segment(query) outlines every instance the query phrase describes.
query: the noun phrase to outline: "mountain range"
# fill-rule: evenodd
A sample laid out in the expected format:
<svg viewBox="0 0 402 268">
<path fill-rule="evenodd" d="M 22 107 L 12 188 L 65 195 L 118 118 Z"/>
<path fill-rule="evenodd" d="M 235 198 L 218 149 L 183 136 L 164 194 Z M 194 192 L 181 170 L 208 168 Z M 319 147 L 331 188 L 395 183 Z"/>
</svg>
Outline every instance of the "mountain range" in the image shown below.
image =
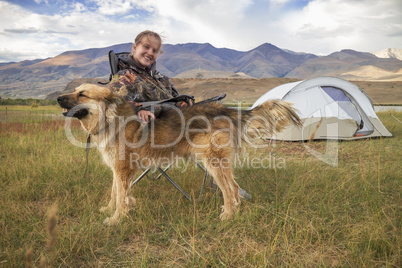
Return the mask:
<svg viewBox="0 0 402 268">
<path fill-rule="evenodd" d="M 335 76 L 356 81 L 368 80 L 383 81 L 402 81 L 402 62 L 399 57 L 402 53 L 402 49 L 389 49 L 377 54 L 347 50 L 332 53 L 326 56 L 319 56 L 307 53 L 302 53 L 281 49 L 269 43 L 265 43 L 249 51 L 241 51 L 225 48 L 216 48 L 210 44 L 187 43 L 174 45 L 166 44 L 162 47 L 163 53 L 158 57 L 157 69 L 170 77 L 185 78 L 215 78 L 219 77 L 232 78 L 271 78 L 275 77 L 286 78 L 306 79 L 319 76 Z M 16 98 L 44 98 L 52 92 L 63 90 L 69 82 L 81 78 L 96 78 L 100 80 L 108 78 L 110 71 L 107 53 L 111 50 L 118 52 L 131 51 L 132 43 L 126 43 L 103 48 L 96 48 L 74 51 L 68 51 L 54 57 L 46 59 L 29 60 L 13 63 L 0 63 L 0 96 Z"/>
<path fill-rule="evenodd" d="M 380 58 L 396 58 L 400 60 L 402 60 L 402 49 L 389 48 L 387 49 L 386 49 L 372 53 L 373 54 Z"/>
</svg>

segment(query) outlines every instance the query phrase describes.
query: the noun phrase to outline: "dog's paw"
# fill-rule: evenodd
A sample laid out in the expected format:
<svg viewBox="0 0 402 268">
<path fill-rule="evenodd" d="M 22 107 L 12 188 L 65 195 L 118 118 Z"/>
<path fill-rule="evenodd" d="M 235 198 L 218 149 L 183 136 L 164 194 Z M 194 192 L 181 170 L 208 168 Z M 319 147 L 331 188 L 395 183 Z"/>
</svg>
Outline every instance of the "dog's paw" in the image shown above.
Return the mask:
<svg viewBox="0 0 402 268">
<path fill-rule="evenodd" d="M 118 223 L 118 219 L 117 219 L 113 217 L 110 217 L 106 218 L 103 222 L 104 225 L 112 226 L 117 224 Z"/>
<path fill-rule="evenodd" d="M 220 218 L 222 221 L 225 220 L 232 218 L 233 214 L 233 212 L 224 212 L 226 211 L 222 212 L 220 215 Z"/>
</svg>

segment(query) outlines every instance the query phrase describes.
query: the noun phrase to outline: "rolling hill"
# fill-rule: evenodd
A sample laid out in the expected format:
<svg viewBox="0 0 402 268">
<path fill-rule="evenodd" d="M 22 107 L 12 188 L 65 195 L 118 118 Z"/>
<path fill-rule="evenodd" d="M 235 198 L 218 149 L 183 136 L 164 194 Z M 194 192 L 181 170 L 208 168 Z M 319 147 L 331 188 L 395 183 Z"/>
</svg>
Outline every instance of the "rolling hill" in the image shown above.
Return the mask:
<svg viewBox="0 0 402 268">
<path fill-rule="evenodd" d="M 269 43 L 265 43 L 249 51 L 238 51 L 226 48 L 216 48 L 209 44 L 188 43 L 175 45 L 165 44 L 162 48 L 163 52 L 158 59 L 158 69 L 163 73 L 171 77 L 185 78 L 284 78 L 307 79 L 313 77 L 327 75 L 340 77 L 353 80 L 402 81 L 402 61 L 394 57 L 388 58 L 379 58 L 373 54 L 349 50 L 344 50 L 325 56 L 320 56 L 281 49 Z M 132 42 L 103 48 L 94 48 L 76 51 L 68 51 L 52 58 L 0 64 L 0 96 L 16 98 L 44 98 L 52 92 L 62 91 L 69 82 L 82 78 L 95 78 L 99 80 L 108 78 L 110 71 L 108 59 L 108 51 L 112 50 L 116 52 L 131 51 Z"/>
<path fill-rule="evenodd" d="M 365 80 L 402 81 L 402 61 L 395 58 L 379 58 L 370 53 L 366 53 L 349 50 L 341 50 L 343 51 L 333 53 L 329 55 L 306 60 L 284 77 L 291 78 L 299 78 L 301 79 L 322 76 L 334 76 L 356 81 Z M 362 70 L 365 70 L 364 75 L 360 75 Z"/>
</svg>

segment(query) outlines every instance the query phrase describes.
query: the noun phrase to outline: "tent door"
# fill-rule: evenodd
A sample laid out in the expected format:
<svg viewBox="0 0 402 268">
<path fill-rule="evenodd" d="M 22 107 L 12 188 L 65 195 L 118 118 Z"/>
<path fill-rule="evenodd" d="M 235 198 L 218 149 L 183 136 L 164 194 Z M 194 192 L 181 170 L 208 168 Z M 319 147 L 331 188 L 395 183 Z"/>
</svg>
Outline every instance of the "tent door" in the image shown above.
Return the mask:
<svg viewBox="0 0 402 268">
<path fill-rule="evenodd" d="M 351 117 L 355 120 L 358 127 L 356 132 L 353 136 L 364 136 L 369 135 L 374 132 L 374 128 L 371 122 L 359 105 L 351 96 L 341 89 L 336 87 L 326 86 L 322 86 L 321 88 L 335 101 L 337 102 L 339 106 Z"/>
</svg>

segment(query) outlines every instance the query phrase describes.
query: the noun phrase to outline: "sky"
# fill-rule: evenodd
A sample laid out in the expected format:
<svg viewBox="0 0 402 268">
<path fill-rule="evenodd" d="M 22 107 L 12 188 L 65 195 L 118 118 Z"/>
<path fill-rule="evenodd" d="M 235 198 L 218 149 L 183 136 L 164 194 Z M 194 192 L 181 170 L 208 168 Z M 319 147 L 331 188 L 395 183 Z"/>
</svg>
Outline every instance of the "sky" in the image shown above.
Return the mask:
<svg viewBox="0 0 402 268">
<path fill-rule="evenodd" d="M 163 35 L 163 42 L 167 44 L 190 43 L 209 43 L 218 48 L 227 48 L 243 51 L 248 51 L 264 43 L 270 43 L 280 48 L 294 51 L 325 55 L 344 49 L 351 49 L 364 52 L 374 52 L 389 48 L 402 48 L 402 0 L 69 0 L 0 0 L 0 62 L 6 62 L 39 59 L 57 56 L 65 51 L 107 47 L 118 44 L 132 42 L 137 34 L 144 30 L 152 30 Z"/>
</svg>

